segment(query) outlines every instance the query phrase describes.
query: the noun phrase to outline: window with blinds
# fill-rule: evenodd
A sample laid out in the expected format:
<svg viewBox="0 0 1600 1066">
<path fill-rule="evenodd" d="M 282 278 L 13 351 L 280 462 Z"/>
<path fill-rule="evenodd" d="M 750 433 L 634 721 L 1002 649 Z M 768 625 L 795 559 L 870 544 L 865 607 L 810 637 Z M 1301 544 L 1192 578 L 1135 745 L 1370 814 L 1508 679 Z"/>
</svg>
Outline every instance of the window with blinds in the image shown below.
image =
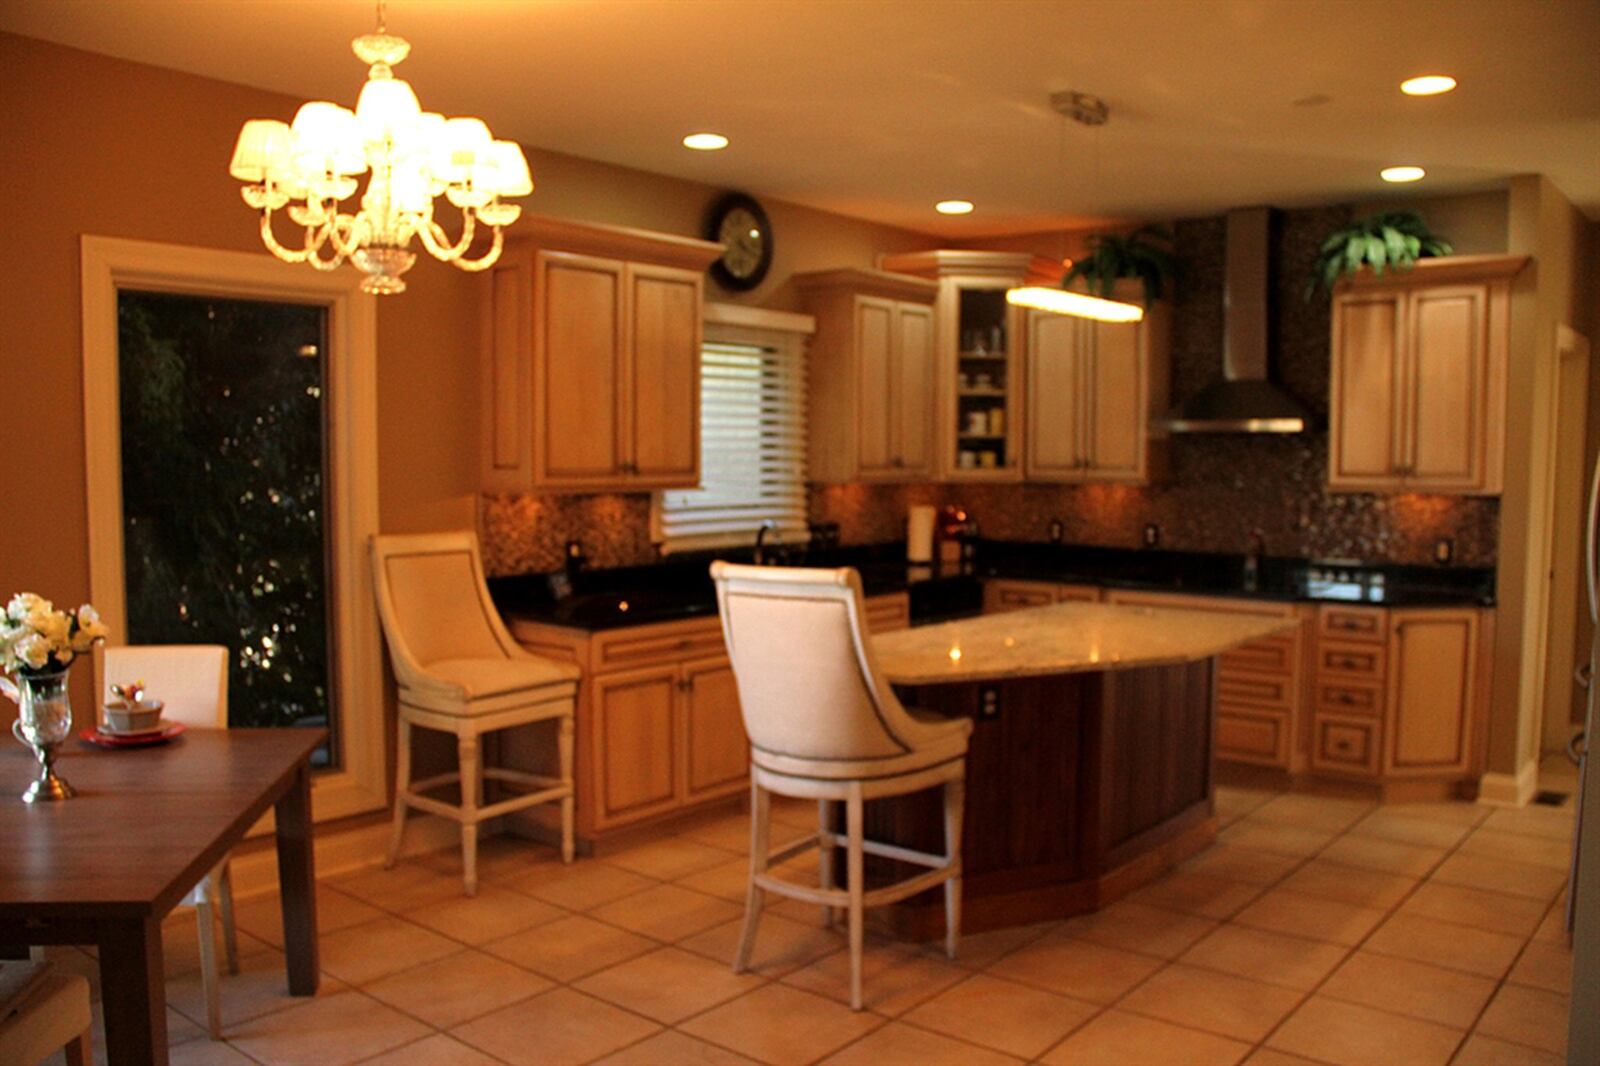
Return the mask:
<svg viewBox="0 0 1600 1066">
<path fill-rule="evenodd" d="M 753 329 L 721 330 L 708 326 L 701 357 L 701 485 L 697 489 L 665 491 L 657 496 L 655 535 L 665 553 L 752 543 L 760 526 L 770 522 L 783 542 L 792 544 L 806 536 L 807 520 L 805 469 L 805 374 L 803 345 L 798 337 L 774 332 L 769 339 Z"/>
</svg>

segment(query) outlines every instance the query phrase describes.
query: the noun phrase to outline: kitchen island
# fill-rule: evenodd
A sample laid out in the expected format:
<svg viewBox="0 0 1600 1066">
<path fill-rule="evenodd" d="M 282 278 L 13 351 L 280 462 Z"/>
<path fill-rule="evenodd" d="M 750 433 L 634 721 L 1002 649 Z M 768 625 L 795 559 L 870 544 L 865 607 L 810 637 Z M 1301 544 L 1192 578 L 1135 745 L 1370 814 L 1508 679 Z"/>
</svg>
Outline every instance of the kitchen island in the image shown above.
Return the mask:
<svg viewBox="0 0 1600 1066">
<path fill-rule="evenodd" d="M 1063 603 L 879 635 L 873 642 L 879 667 L 907 706 L 924 712 L 971 717 L 975 723 L 968 754 L 963 862 L 964 927 L 970 931 L 1022 924 L 1094 910 L 1153 879 L 1214 840 L 1217 827 L 1213 806 L 1214 657 L 1230 648 L 1280 632 L 1292 623 L 1260 616 L 1080 603 Z M 929 852 L 942 847 L 940 800 L 930 792 L 869 805 L 867 837 Z M 931 938 L 942 930 L 942 904 L 932 892 L 891 907 L 891 920 L 900 935 Z M 868 862 L 868 880 L 895 878 L 888 859 Z"/>
</svg>

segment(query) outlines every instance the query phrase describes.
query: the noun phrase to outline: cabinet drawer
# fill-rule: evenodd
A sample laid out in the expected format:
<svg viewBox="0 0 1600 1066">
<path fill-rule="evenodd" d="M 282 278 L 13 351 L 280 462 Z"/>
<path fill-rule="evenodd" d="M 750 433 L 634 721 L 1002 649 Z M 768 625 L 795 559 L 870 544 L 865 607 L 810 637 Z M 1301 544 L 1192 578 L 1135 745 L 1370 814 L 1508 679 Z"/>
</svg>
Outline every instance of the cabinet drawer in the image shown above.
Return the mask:
<svg viewBox="0 0 1600 1066">
<path fill-rule="evenodd" d="M 986 583 L 984 591 L 984 611 L 990 613 L 1049 605 L 1057 601 L 1057 586 L 1043 582 L 1017 581 L 994 581 Z"/>
<path fill-rule="evenodd" d="M 1218 758 L 1255 764 L 1288 767 L 1288 733 L 1285 717 L 1267 714 L 1236 713 L 1219 711 L 1216 721 L 1216 754 Z"/>
<path fill-rule="evenodd" d="M 596 672 L 617 668 L 679 662 L 688 658 L 726 654 L 719 618 L 712 618 L 685 623 L 647 626 L 613 631 L 596 635 L 592 647 L 592 668 Z"/>
<path fill-rule="evenodd" d="M 1315 718 L 1311 761 L 1315 768 L 1344 771 L 1370 775 L 1377 773 L 1381 743 L 1380 723 L 1372 720 L 1318 714 Z"/>
<path fill-rule="evenodd" d="M 1063 584 L 1055 587 L 1055 602 L 1064 602 L 1099 603 L 1101 599 L 1101 591 L 1098 587 L 1090 585 L 1077 585 Z"/>
<path fill-rule="evenodd" d="M 1295 668 L 1296 642 L 1293 635 L 1256 640 L 1229 650 L 1219 655 L 1219 663 L 1223 671 L 1239 670 L 1257 672 L 1291 674 Z"/>
<path fill-rule="evenodd" d="M 1243 704 L 1258 709 L 1263 708 L 1286 712 L 1293 710 L 1295 682 L 1290 676 L 1251 672 L 1224 667 L 1217 672 L 1217 698 L 1219 707 Z"/>
<path fill-rule="evenodd" d="M 865 611 L 865 619 L 869 632 L 874 634 L 910 628 L 910 608 L 909 593 L 892 593 L 865 599 L 864 603 Z"/>
<path fill-rule="evenodd" d="M 1378 683 L 1366 684 L 1350 681 L 1319 678 L 1314 688 L 1314 710 L 1319 713 L 1330 712 L 1337 715 L 1348 714 L 1370 715 L 1381 718 L 1385 703 L 1383 687 Z"/>
<path fill-rule="evenodd" d="M 1383 644 L 1387 639 L 1387 614 L 1384 608 L 1358 607 L 1338 607 L 1322 606 L 1318 612 L 1319 637 L 1339 641 L 1352 641 Z"/>
<path fill-rule="evenodd" d="M 1349 679 L 1381 684 L 1386 675 L 1386 648 L 1382 645 L 1330 640 L 1320 640 L 1317 646 L 1317 673 L 1319 680 Z"/>
</svg>

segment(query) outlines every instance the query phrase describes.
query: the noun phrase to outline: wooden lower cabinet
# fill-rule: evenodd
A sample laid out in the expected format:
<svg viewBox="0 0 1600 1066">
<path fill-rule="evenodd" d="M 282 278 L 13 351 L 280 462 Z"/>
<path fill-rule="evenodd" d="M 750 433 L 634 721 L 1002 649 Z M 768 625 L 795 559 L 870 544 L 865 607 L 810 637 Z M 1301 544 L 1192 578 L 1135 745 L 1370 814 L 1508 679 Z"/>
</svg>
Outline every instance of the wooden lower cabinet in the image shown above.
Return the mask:
<svg viewBox="0 0 1600 1066">
<path fill-rule="evenodd" d="M 685 664 L 682 668 L 684 731 L 685 790 L 690 798 L 699 799 L 743 787 L 748 774 L 748 742 L 743 727 L 734 674 L 728 659 L 720 657 Z"/>
<path fill-rule="evenodd" d="M 681 779 L 675 756 L 675 736 L 679 731 L 679 668 L 673 665 L 615 673 L 595 679 L 592 692 L 589 737 L 595 751 L 601 753 L 594 766 L 594 793 L 597 821 L 605 823 L 646 816 L 677 805 Z"/>
<path fill-rule="evenodd" d="M 1474 763 L 1473 740 L 1481 702 L 1477 668 L 1481 658 L 1479 634 L 1481 612 L 1473 609 L 1394 610 L 1389 643 L 1388 712 L 1383 757 L 1383 774 L 1396 777 L 1456 777 L 1468 773 Z"/>
<path fill-rule="evenodd" d="M 983 611 L 987 614 L 1064 602 L 1099 602 L 1102 594 L 1097 586 L 1016 579 L 996 579 L 985 582 Z"/>
</svg>

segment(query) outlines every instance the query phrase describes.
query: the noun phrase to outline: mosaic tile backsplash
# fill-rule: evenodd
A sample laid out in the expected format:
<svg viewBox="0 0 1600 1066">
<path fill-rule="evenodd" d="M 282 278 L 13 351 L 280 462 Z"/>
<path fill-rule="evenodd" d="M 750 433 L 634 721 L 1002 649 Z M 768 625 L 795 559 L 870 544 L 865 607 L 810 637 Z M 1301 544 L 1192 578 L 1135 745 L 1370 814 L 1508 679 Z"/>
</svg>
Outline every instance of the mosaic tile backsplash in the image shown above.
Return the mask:
<svg viewBox="0 0 1600 1066">
<path fill-rule="evenodd" d="M 1328 438 L 1324 425 L 1299 435 L 1197 435 L 1172 438 L 1168 477 L 1149 487 L 1094 485 L 815 485 L 809 495 L 812 520 L 839 522 L 843 543 L 872 543 L 902 539 L 907 508 L 915 503 L 960 504 L 978 520 L 983 536 L 1001 539 L 1044 541 L 1051 521 L 1060 519 L 1067 542 L 1118 547 L 1138 547 L 1146 523 L 1159 525 L 1162 548 L 1243 553 L 1253 530 L 1261 532 L 1269 555 L 1432 563 L 1437 539 L 1450 537 L 1458 565 L 1494 566 L 1498 532 L 1498 500 L 1489 498 L 1329 493 L 1325 488 Z M 592 566 L 637 565 L 657 558 L 650 540 L 649 495 L 485 496 L 482 519 L 486 567 L 496 576 L 559 568 L 567 539 L 581 538 Z M 1324 235 L 1349 220 L 1348 208 L 1334 207 L 1280 213 L 1274 234 L 1273 378 L 1324 422 L 1328 411 L 1329 305 L 1326 294 L 1303 300 L 1303 285 Z M 1196 392 L 1221 374 L 1224 218 L 1181 221 L 1174 226 L 1179 273 L 1174 284 L 1172 395 L 1176 401 Z"/>
</svg>

